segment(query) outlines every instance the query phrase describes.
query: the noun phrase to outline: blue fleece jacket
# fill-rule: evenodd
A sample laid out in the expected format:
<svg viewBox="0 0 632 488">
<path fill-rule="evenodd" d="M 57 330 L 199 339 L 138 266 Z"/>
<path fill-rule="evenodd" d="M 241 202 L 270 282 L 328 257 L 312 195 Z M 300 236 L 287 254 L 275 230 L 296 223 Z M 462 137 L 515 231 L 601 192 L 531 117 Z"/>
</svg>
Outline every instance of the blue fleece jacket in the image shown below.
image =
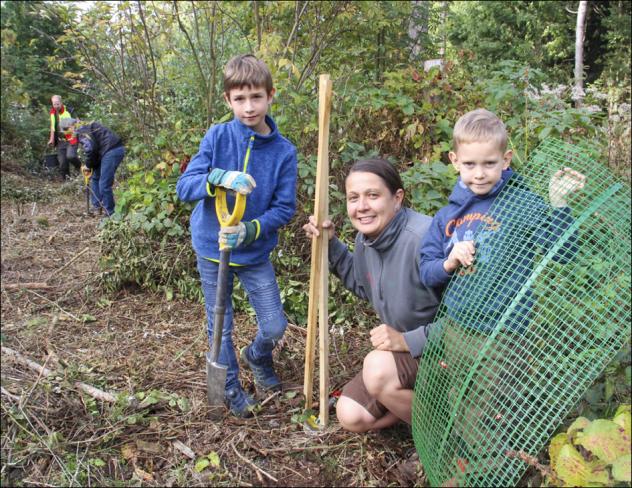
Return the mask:
<svg viewBox="0 0 632 488">
<path fill-rule="evenodd" d="M 468 240 L 475 240 L 476 251 L 475 262 L 471 267 L 457 269 L 461 279 L 447 290 L 444 299 L 449 315 L 463 325 L 486 331 L 493 329 L 505 310 L 531 274 L 536 250 L 541 249 L 546 252 L 574 221 L 568 206 L 552 210 L 541 197 L 529 190 L 520 176 L 509 169 L 503 172 L 500 180 L 488 194 L 479 196 L 466 187 L 459 178 L 449 198 L 449 204 L 437 213 L 422 244 L 419 272 L 422 283 L 426 286 L 444 288 L 452 276 L 444 270 L 443 265 L 455 243 Z M 523 330 L 528 322 L 528 316 L 533 304 L 532 294 L 528 292 L 523 297 L 507 322 L 508 329 Z M 553 257 L 558 261 L 567 261 L 576 253 L 576 234 Z M 492 206 L 504 189 L 497 206 Z"/>
<path fill-rule="evenodd" d="M 190 224 L 194 251 L 199 255 L 211 259 L 219 259 L 218 235 L 220 227 L 215 210 L 215 199 L 207 193 L 207 176 L 213 168 L 246 172 L 255 178 L 256 187 L 247 197 L 243 221 L 253 221 L 257 228 L 257 237 L 249 246 L 233 249 L 231 253 L 231 264 L 246 265 L 262 263 L 269 259 L 269 254 L 278 242 L 278 229 L 289 222 L 295 212 L 296 200 L 297 157 L 295 146 L 280 134 L 272 118 L 266 115 L 266 122 L 272 131 L 267 135 L 260 135 L 236 119 L 226 123 L 212 126 L 207 132 L 200 145 L 198 153 L 193 157 L 186 170 L 177 181 L 176 190 L 179 198 L 184 201 L 199 201 L 192 212 Z M 246 169 L 244 165 L 246 153 L 253 136 L 252 146 Z M 228 195 L 229 209 L 234 204 L 234 197 Z"/>
</svg>

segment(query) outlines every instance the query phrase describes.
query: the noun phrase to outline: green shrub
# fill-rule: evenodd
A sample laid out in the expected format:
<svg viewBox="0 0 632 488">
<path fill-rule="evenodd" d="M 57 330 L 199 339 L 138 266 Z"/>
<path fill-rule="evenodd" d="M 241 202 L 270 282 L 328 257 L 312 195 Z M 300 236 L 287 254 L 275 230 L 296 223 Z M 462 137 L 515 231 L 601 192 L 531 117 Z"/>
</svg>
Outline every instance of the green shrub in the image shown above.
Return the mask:
<svg viewBox="0 0 632 488">
<path fill-rule="evenodd" d="M 162 161 L 153 170 L 143 171 L 138 164 L 127 165 L 132 174 L 122 187 L 118 189 L 115 215 L 107 222 L 100 235 L 102 279 L 106 289 L 114 290 L 131 283 L 154 290 L 163 290 L 169 300 L 176 293 L 185 298 L 201 301 L 202 297 L 197 277 L 195 257 L 191 245 L 188 220 L 192 206 L 179 200 L 174 187 L 181 170 L 175 161 Z"/>
</svg>

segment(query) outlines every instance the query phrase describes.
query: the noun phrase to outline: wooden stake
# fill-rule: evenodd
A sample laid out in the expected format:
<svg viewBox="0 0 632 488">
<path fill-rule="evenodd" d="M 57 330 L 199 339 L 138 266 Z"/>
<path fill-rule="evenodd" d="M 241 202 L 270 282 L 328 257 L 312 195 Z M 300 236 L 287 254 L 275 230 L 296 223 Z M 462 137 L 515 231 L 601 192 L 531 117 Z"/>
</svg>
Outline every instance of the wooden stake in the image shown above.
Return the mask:
<svg viewBox="0 0 632 488">
<path fill-rule="evenodd" d="M 328 184 L 329 162 L 328 155 L 329 133 L 329 125 L 332 91 L 332 84 L 328 74 L 322 74 L 319 81 L 319 136 L 315 196 L 315 220 L 320 232 L 320 236 L 312 238 L 312 247 L 310 277 L 307 334 L 306 345 L 304 386 L 305 408 L 309 410 L 312 406 L 312 393 L 313 387 L 315 343 L 317 323 L 320 322 L 320 396 L 321 424 L 325 426 L 328 419 L 328 395 L 329 381 L 328 358 L 328 312 L 327 308 L 328 290 L 328 240 L 327 231 L 322 228 L 322 224 L 328 215 Z M 323 407 L 326 411 L 323 417 Z"/>
</svg>

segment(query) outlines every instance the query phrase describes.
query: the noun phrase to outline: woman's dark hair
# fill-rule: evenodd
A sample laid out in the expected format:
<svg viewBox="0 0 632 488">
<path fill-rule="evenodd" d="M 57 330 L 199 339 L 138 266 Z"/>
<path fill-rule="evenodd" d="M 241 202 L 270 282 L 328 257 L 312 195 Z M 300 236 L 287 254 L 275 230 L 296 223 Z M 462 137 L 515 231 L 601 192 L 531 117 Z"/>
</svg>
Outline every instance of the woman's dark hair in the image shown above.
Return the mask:
<svg viewBox="0 0 632 488">
<path fill-rule="evenodd" d="M 399 188 L 403 189 L 403 184 L 399 173 L 395 167 L 387 160 L 378 158 L 370 158 L 356 161 L 349 170 L 349 174 L 356 172 L 365 172 L 372 173 L 380 177 L 385 183 L 392 194 L 396 193 Z"/>
</svg>

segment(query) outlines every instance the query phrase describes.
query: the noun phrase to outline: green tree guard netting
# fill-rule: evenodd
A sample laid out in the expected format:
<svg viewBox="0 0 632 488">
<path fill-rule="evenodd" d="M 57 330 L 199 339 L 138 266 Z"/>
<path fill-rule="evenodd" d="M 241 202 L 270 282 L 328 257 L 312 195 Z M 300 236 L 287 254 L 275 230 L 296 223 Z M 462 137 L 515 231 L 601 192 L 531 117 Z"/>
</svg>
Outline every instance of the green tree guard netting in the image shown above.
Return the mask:
<svg viewBox="0 0 632 488">
<path fill-rule="evenodd" d="M 630 187 L 612 176 L 606 168 L 591 159 L 577 147 L 555 140 L 547 140 L 536 150 L 518 176 L 512 177 L 473 236 L 477 247 L 475 264 L 458 272 L 447 287 L 420 363 L 415 389 L 412 418 L 414 443 L 431 486 L 515 486 L 528 466 L 518 457 L 523 453 L 535 456 L 604 368 L 630 339 L 630 212 Z M 585 187 L 568 198 L 570 209 L 553 209 L 549 203 L 549 182 L 554 172 L 567 166 L 587 176 Z"/>
</svg>

